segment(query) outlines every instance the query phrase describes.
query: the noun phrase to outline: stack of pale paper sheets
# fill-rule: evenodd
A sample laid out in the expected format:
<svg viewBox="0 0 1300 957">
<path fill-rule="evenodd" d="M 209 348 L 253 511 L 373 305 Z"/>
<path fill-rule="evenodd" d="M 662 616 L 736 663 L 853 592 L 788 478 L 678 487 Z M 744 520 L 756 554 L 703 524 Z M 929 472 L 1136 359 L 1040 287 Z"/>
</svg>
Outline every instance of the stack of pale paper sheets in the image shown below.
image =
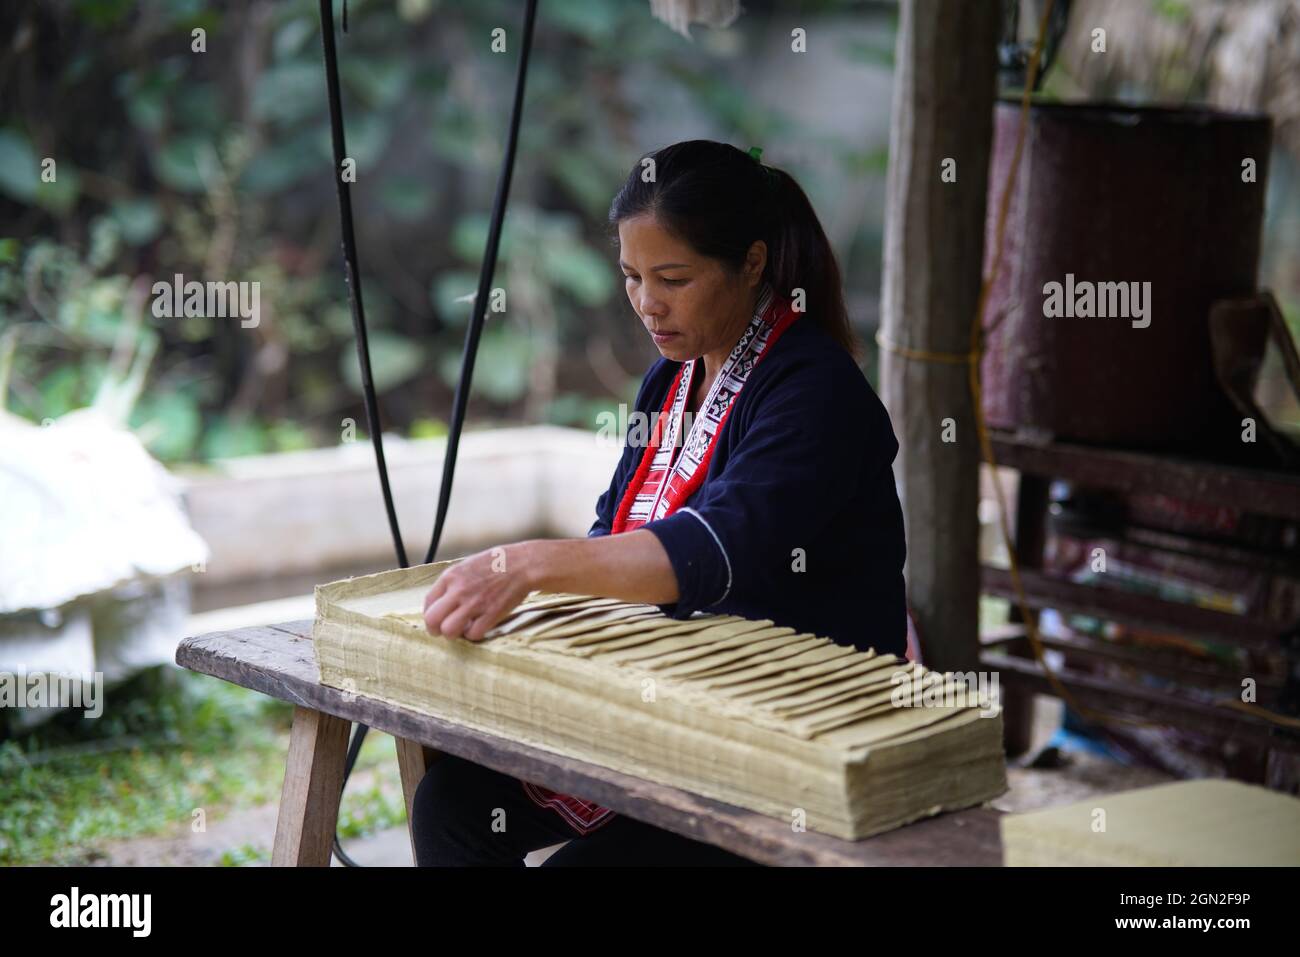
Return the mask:
<svg viewBox="0 0 1300 957">
<path fill-rule="evenodd" d="M 783 819 L 815 831 L 849 839 L 863 838 L 933 814 L 979 804 L 1006 791 L 1001 718 L 996 706 L 957 696 L 961 704 L 900 708 L 893 701 L 900 671 L 917 680 L 926 671 L 892 655 L 863 652 L 770 623 L 720 615 L 673 620 L 653 606 L 536 591 L 480 643 L 428 634 L 422 618 L 422 597 L 449 563 L 438 563 L 317 586 L 314 640 L 322 683 L 572 758 Z"/>
<path fill-rule="evenodd" d="M 1006 866 L 1300 866 L 1300 798 L 1236 781 L 1209 779 L 1173 783 L 1094 797 L 1070 805 L 1006 816 L 1000 821 Z"/>
</svg>

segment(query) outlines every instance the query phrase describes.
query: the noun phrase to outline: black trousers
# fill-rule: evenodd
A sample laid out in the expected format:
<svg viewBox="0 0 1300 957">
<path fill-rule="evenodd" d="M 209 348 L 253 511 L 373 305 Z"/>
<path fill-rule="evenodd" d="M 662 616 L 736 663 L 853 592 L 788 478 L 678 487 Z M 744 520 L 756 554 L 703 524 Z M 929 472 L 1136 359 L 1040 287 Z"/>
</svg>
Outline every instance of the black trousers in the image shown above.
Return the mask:
<svg viewBox="0 0 1300 957">
<path fill-rule="evenodd" d="M 553 809 L 536 805 L 524 792 L 520 780 L 452 755 L 443 755 L 433 763 L 418 787 L 413 804 L 412 826 L 417 866 L 494 866 L 523 867 L 527 853 L 566 841 L 570 842 L 547 859 L 543 866 L 757 866 L 753 862 L 723 850 L 617 814 L 586 835 L 581 835 Z"/>
</svg>

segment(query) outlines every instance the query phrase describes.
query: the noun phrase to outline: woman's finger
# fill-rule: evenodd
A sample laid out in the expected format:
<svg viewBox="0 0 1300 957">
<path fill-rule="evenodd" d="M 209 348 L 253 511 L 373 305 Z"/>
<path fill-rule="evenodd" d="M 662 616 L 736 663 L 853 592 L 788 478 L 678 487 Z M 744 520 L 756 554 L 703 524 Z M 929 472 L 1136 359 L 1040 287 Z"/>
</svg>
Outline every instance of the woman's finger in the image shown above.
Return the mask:
<svg viewBox="0 0 1300 957">
<path fill-rule="evenodd" d="M 446 592 L 448 580 L 447 573 L 443 573 L 435 582 L 426 594 L 423 601 L 423 610 L 427 611 L 430 605 L 439 598 Z"/>
<path fill-rule="evenodd" d="M 465 633 L 471 619 L 478 616 L 479 612 L 473 607 L 467 604 L 461 604 L 450 612 L 443 620 L 440 627 L 441 633 L 448 637 L 462 637 Z"/>
<path fill-rule="evenodd" d="M 507 616 L 508 610 L 498 610 L 494 612 L 485 612 L 479 615 L 469 626 L 464 636 L 469 640 L 477 642 L 483 640 L 488 632 Z"/>
<path fill-rule="evenodd" d="M 444 595 L 427 606 L 424 612 L 424 618 L 426 627 L 430 634 L 443 634 L 444 620 L 454 609 L 458 603 L 450 596 Z"/>
</svg>

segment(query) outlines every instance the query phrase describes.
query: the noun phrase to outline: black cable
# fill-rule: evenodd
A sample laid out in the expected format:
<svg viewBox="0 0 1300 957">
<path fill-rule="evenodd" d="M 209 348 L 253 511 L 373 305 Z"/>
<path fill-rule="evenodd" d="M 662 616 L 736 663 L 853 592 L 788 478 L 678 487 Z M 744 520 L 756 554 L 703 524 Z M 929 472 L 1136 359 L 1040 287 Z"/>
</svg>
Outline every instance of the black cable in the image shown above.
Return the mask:
<svg viewBox="0 0 1300 957">
<path fill-rule="evenodd" d="M 376 458 L 382 494 L 390 530 L 400 567 L 409 567 L 391 492 L 385 458 L 372 374 L 350 197 L 350 183 L 342 176 L 342 166 L 346 159 L 346 151 L 331 0 L 319 0 L 331 130 L 335 165 L 334 174 L 340 213 L 346 279 L 361 376 L 364 405 Z"/>
<path fill-rule="evenodd" d="M 453 403 L 453 414 L 444 459 L 436 522 L 424 563 L 434 561 L 447 514 L 459 441 L 467 406 L 477 348 L 486 314 L 487 295 L 495 268 L 506 205 L 513 170 L 526 81 L 527 69 L 535 23 L 537 0 L 528 1 L 506 149 L 499 176 L 485 252 L 462 357 L 461 371 Z M 392 498 L 382 444 L 375 391 L 372 377 L 348 184 L 341 175 L 346 153 L 331 0 L 319 0 L 323 47 L 347 283 L 361 373 L 363 395 L 389 525 L 400 567 L 409 567 Z M 359 723 L 351 740 L 345 764 L 342 787 L 346 787 L 369 727 Z M 360 867 L 343 849 L 336 830 L 333 843 L 333 854 L 347 867 Z M 343 30 L 347 30 L 346 0 L 343 5 Z"/>
</svg>

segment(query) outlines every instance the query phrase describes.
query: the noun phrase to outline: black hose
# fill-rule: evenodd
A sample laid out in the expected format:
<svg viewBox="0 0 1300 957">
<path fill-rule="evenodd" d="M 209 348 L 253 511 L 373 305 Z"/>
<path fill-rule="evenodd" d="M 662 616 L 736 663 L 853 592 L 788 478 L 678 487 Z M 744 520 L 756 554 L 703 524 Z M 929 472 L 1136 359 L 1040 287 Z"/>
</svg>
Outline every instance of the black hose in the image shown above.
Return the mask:
<svg viewBox="0 0 1300 957">
<path fill-rule="evenodd" d="M 332 140 L 335 163 L 334 175 L 339 205 L 346 279 L 360 370 L 365 411 L 375 453 L 382 493 L 390 530 L 400 567 L 407 567 L 408 563 L 390 488 L 372 374 L 350 197 L 350 183 L 342 176 L 342 166 L 347 158 L 331 4 L 331 0 L 320 0 L 322 35 Z"/>
<path fill-rule="evenodd" d="M 528 0 L 506 149 L 499 175 L 488 237 L 463 352 L 460 375 L 453 402 L 453 414 L 444 459 L 436 521 L 424 563 L 432 562 L 438 549 L 448 509 L 459 442 L 469 396 L 475 359 L 486 312 L 487 297 L 495 267 L 514 163 L 538 0 Z M 360 368 L 363 396 L 386 512 L 400 568 L 409 567 L 392 497 L 384 454 L 368 346 L 348 182 L 341 177 L 346 151 L 331 0 L 319 0 L 323 47 L 346 276 Z M 342 786 L 346 787 L 369 727 L 358 722 L 347 753 Z M 333 853 L 346 867 L 360 866 L 343 851 L 337 830 L 333 842 Z M 347 0 L 343 2 L 343 30 L 347 31 Z"/>
</svg>

